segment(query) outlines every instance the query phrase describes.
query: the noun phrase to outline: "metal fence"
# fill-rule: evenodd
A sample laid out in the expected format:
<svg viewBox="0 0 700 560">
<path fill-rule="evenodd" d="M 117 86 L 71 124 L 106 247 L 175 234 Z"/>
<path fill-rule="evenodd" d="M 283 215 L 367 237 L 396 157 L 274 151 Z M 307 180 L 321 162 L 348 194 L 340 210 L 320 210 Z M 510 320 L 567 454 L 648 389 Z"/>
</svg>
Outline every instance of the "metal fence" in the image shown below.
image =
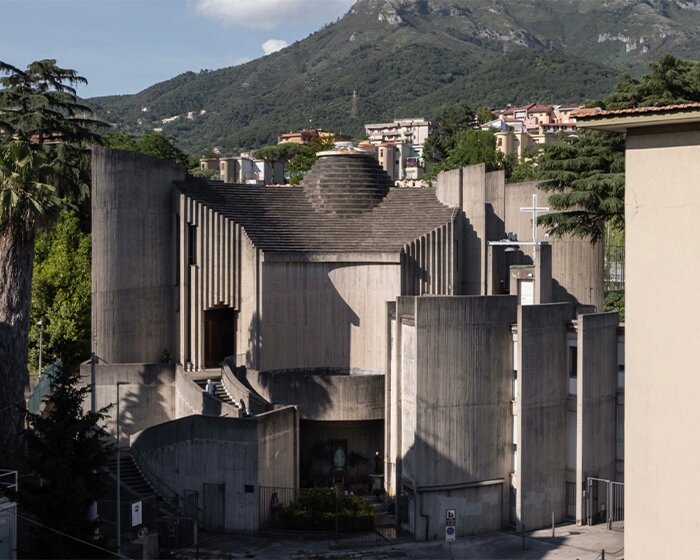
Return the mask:
<svg viewBox="0 0 700 560">
<path fill-rule="evenodd" d="M 587 512 L 587 520 L 589 525 L 604 523 L 607 524 L 608 529 L 624 530 L 624 483 L 603 479 L 589 477 L 587 480 L 587 498 L 586 502 Z"/>
<path fill-rule="evenodd" d="M 623 290 L 625 286 L 625 247 L 616 245 L 606 245 L 604 251 L 605 281 L 605 291 L 612 291 Z"/>
<path fill-rule="evenodd" d="M 360 496 L 347 493 L 342 493 L 331 487 L 301 489 L 260 486 L 259 491 L 259 526 L 261 530 L 288 531 L 307 533 L 326 534 L 337 541 L 365 543 L 383 542 L 396 539 L 395 516 L 395 505 L 393 499 L 386 496 Z"/>
</svg>

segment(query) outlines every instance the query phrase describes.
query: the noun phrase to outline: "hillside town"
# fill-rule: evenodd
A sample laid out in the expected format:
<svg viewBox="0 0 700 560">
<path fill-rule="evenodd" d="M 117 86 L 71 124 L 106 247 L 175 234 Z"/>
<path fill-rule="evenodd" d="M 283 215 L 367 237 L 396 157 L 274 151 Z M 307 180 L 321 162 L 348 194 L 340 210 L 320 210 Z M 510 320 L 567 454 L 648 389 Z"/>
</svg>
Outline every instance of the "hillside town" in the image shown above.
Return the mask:
<svg viewBox="0 0 700 560">
<path fill-rule="evenodd" d="M 536 159 L 540 148 L 565 136 L 575 136 L 577 117 L 594 115 L 600 112 L 600 108 L 529 103 L 518 107 L 508 107 L 492 111 L 493 120 L 481 123 L 475 120 L 473 127 L 495 132 L 497 150 L 505 156 L 514 156 L 519 161 L 526 159 Z M 426 164 L 423 152 L 423 145 L 433 131 L 433 124 L 425 118 L 407 118 L 384 123 L 371 123 L 364 126 L 366 138 L 357 142 L 358 147 L 370 152 L 397 186 L 404 187 L 426 186 L 427 182 L 422 180 L 426 172 Z M 235 156 L 219 156 L 200 159 L 200 168 L 227 183 L 278 185 L 290 182 L 285 160 L 266 160 L 258 158 L 249 151 Z M 326 141 L 332 143 L 354 141 L 350 135 L 317 129 L 303 129 L 296 132 L 282 133 L 278 139 L 278 144 L 310 145 L 316 141 Z M 221 152 L 221 148 L 215 148 L 215 152 Z"/>
<path fill-rule="evenodd" d="M 411 560 L 644 560 L 697 558 L 700 547 L 694 477 L 700 467 L 696 332 L 700 254 L 693 244 L 700 190 L 700 11 L 694 2 L 538 0 L 537 6 L 517 0 L 259 0 L 100 2 L 6 1 L 0 65 L 0 559 L 103 559 Z M 52 54 L 28 63 L 33 48 Z"/>
</svg>

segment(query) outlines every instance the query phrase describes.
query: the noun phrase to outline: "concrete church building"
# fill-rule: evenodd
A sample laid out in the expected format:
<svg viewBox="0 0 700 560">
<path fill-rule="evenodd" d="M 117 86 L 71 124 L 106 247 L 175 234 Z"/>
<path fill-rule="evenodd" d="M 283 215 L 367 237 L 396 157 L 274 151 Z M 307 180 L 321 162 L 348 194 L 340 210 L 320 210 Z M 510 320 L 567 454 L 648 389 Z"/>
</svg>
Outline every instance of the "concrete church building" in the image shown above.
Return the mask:
<svg viewBox="0 0 700 560">
<path fill-rule="evenodd" d="M 459 511 L 458 534 L 469 534 L 524 522 L 529 529 L 548 524 L 552 514 L 585 519 L 582 486 L 587 475 L 619 479 L 618 327 L 616 314 L 601 314 L 603 263 L 601 247 L 576 238 L 532 241 L 533 194 L 547 200 L 534 183 L 506 185 L 502 172 L 486 173 L 483 165 L 441 174 L 436 188 L 397 189 L 370 154 L 346 144 L 323 154 L 298 188 L 238 185 L 194 179 L 173 164 L 138 154 L 96 148 L 93 154 L 93 349 L 99 359 L 95 380 L 98 406 L 117 401 L 117 382 L 121 382 L 122 443 L 162 493 L 222 488 L 223 529 L 256 530 L 266 515 L 262 488 L 288 488 L 334 482 L 349 488 L 366 488 L 376 451 L 383 457 L 386 492 L 400 495 L 399 521 L 419 539 L 437 537 L 439 511 L 446 503 Z M 217 378 L 217 395 L 202 391 L 202 379 Z"/>
</svg>

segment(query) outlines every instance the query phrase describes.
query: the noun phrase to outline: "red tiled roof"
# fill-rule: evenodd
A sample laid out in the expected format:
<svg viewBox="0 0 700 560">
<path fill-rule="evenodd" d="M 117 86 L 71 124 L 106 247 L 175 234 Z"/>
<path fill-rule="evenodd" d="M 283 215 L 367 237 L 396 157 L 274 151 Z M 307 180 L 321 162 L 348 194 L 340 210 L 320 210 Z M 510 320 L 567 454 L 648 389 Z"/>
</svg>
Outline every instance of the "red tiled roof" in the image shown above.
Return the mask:
<svg viewBox="0 0 700 560">
<path fill-rule="evenodd" d="M 679 111 L 694 109 L 700 109 L 700 102 L 693 102 L 691 103 L 677 104 L 673 105 L 657 106 L 639 107 L 606 111 L 602 111 L 595 114 L 577 115 L 577 118 L 586 119 L 593 119 L 614 116 L 619 116 L 636 115 L 648 113 L 657 113 Z"/>
</svg>

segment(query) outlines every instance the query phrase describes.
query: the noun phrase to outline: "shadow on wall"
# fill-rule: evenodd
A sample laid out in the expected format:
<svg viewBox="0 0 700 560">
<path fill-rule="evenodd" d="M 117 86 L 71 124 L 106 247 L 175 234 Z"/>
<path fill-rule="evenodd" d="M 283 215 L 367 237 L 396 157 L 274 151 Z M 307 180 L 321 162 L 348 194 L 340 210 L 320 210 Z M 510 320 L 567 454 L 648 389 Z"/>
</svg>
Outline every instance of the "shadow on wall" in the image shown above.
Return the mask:
<svg viewBox="0 0 700 560">
<path fill-rule="evenodd" d="M 265 264 L 266 280 L 261 297 L 264 314 L 254 313 L 248 326 L 248 345 L 247 358 L 248 366 L 259 371 L 277 369 L 338 368 L 352 368 L 351 329 L 361 327 L 360 317 L 338 290 L 345 287 L 349 293 L 356 294 L 361 291 L 360 283 L 366 271 L 353 269 L 354 264 L 343 264 L 303 262 Z M 358 305 L 362 302 L 364 294 L 358 293 Z"/>
<path fill-rule="evenodd" d="M 124 364 L 98 366 L 96 371 L 98 389 L 110 383 L 114 389 L 107 392 L 113 397 L 109 399 L 113 406 L 111 412 L 112 422 L 116 423 L 117 412 L 116 407 L 116 381 L 125 381 L 129 383 L 120 388 L 120 429 L 123 438 L 144 429 L 171 420 L 174 416 L 174 365 L 166 364 Z M 86 364 L 88 376 L 90 365 Z"/>
<path fill-rule="evenodd" d="M 265 397 L 273 404 L 278 405 L 282 404 L 301 405 L 300 410 L 301 416 L 307 418 L 321 418 L 332 409 L 334 403 L 331 396 L 333 379 L 329 374 L 323 375 L 320 371 L 314 374 L 297 371 L 292 371 L 284 373 L 270 372 L 258 374 L 258 379 L 260 384 L 265 391 Z"/>
</svg>

